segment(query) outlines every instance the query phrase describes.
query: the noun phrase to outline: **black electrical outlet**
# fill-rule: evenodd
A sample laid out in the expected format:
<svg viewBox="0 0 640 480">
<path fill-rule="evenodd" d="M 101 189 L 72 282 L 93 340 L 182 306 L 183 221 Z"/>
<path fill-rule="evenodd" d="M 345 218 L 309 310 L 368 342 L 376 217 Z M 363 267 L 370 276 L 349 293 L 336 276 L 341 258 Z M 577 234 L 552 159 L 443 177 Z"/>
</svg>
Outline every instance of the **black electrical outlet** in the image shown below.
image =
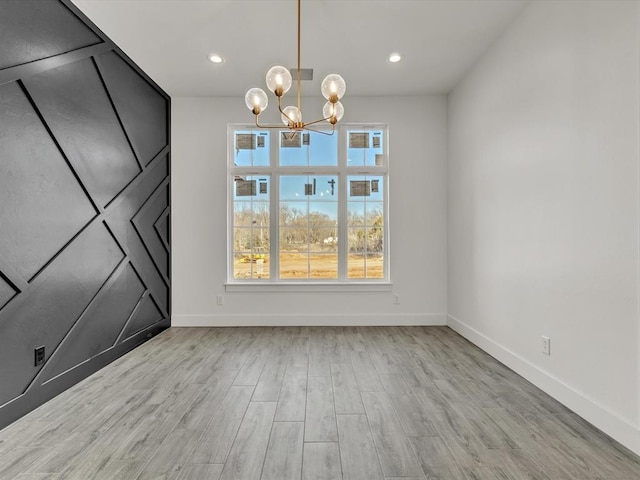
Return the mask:
<svg viewBox="0 0 640 480">
<path fill-rule="evenodd" d="M 35 366 L 39 366 L 43 364 L 44 364 L 45 358 L 45 346 L 41 346 L 36 348 L 35 349 L 34 354 L 35 360 L 34 362 Z"/>
</svg>

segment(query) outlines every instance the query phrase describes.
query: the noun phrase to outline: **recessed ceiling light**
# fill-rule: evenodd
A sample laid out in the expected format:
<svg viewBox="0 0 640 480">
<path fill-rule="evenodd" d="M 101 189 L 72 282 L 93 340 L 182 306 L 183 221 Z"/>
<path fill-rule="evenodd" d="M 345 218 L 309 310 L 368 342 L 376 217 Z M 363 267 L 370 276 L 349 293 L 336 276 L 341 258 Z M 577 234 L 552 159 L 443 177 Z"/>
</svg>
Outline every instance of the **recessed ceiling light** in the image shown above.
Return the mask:
<svg viewBox="0 0 640 480">
<path fill-rule="evenodd" d="M 208 58 L 209 58 L 210 61 L 216 64 L 219 64 L 224 63 L 224 59 L 221 55 L 214 53 L 212 54 L 210 54 Z"/>
<path fill-rule="evenodd" d="M 388 57 L 388 61 L 391 63 L 396 63 L 401 61 L 403 57 L 402 56 L 400 53 L 394 52 L 395 53 L 391 53 Z"/>
</svg>

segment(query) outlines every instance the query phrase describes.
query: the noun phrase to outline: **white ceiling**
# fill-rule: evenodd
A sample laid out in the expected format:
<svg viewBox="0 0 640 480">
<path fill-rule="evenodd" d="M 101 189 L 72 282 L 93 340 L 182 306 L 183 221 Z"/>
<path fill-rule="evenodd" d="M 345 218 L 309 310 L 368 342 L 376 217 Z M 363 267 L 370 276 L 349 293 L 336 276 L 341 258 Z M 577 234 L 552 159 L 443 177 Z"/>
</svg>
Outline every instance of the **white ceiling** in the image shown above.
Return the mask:
<svg viewBox="0 0 640 480">
<path fill-rule="evenodd" d="M 302 0 L 302 68 L 314 68 L 314 80 L 303 85 L 303 93 L 318 93 L 321 80 L 327 73 L 340 73 L 347 81 L 347 95 L 400 95 L 448 93 L 468 69 L 524 8 L 527 0 Z M 296 63 L 296 2 L 292 0 L 72 0 L 76 5 L 171 96 L 241 96 L 252 86 L 264 87 L 264 75 L 270 66 L 280 64 L 293 68 Z M 398 64 L 389 64 L 385 59 L 393 50 L 404 54 L 404 60 Z M 216 66 L 206 58 L 211 51 L 222 54 L 227 62 Z"/>
</svg>

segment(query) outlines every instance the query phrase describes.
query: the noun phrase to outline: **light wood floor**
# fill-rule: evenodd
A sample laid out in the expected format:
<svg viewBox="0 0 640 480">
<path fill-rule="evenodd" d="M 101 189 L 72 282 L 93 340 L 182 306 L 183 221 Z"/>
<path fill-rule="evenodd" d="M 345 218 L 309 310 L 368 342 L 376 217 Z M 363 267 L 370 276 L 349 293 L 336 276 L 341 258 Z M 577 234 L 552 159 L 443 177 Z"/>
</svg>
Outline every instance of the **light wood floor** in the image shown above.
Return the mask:
<svg viewBox="0 0 640 480">
<path fill-rule="evenodd" d="M 158 478 L 212 480 L 337 480 L 399 480 L 578 479 L 639 480 L 640 459 L 446 327 L 268 328 L 170 329 L 0 432 L 0 479 L 143 479 Z"/>
</svg>

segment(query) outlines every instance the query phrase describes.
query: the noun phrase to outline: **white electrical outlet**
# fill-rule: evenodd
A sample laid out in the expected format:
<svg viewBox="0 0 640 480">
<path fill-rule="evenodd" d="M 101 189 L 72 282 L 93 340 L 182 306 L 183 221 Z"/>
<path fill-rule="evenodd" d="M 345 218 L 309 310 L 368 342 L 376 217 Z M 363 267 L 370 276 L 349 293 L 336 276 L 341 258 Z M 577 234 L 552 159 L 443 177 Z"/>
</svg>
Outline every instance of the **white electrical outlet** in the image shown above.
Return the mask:
<svg viewBox="0 0 640 480">
<path fill-rule="evenodd" d="M 222 306 L 220 305 L 224 305 L 224 296 L 220 295 L 219 294 L 216 298 L 217 305 Z"/>
<path fill-rule="evenodd" d="M 400 296 L 397 294 L 393 294 L 393 304 L 400 304 Z"/>
<path fill-rule="evenodd" d="M 550 355 L 550 338 L 546 336 L 542 336 L 542 353 L 546 355 Z"/>
</svg>

